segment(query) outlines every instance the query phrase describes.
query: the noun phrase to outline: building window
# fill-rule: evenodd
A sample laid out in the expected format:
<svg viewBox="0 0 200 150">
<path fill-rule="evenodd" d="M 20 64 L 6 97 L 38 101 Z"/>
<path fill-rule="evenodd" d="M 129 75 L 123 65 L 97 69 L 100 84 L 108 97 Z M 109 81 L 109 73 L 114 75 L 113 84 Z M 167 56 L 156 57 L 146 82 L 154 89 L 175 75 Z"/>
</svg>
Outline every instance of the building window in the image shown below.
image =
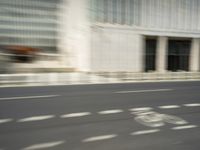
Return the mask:
<svg viewBox="0 0 200 150">
<path fill-rule="evenodd" d="M 188 71 L 189 69 L 189 57 L 191 45 L 191 40 L 169 40 L 168 45 L 168 70 L 171 71 Z"/>
<path fill-rule="evenodd" d="M 94 19 L 92 20 L 95 22 L 106 23 L 117 24 L 126 25 L 130 25 L 137 24 L 138 22 L 138 17 L 140 9 L 139 10 L 140 5 L 139 0 L 91 0 L 92 2 L 91 8 L 91 12 L 93 16 Z"/>
<path fill-rule="evenodd" d="M 157 40 L 158 39 L 154 38 L 149 37 L 151 38 L 146 38 L 145 43 L 145 72 L 154 71 L 155 71 L 156 67 L 155 68 L 156 64 L 156 54 Z"/>
</svg>

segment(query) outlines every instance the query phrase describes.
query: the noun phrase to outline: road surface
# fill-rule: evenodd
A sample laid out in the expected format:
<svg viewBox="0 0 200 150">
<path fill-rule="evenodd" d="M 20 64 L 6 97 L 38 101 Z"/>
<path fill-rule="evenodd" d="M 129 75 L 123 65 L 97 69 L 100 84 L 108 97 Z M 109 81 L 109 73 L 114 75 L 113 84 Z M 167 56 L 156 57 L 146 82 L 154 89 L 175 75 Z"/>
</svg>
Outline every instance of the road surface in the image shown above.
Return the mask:
<svg viewBox="0 0 200 150">
<path fill-rule="evenodd" d="M 57 86 L 23 87 L 0 88 L 0 150 L 35 150 L 39 149 L 58 150 L 170 150 L 199 150 L 200 146 L 200 81 L 192 81 L 190 82 L 173 82 L 151 83 L 137 83 L 115 84 L 89 85 Z"/>
</svg>

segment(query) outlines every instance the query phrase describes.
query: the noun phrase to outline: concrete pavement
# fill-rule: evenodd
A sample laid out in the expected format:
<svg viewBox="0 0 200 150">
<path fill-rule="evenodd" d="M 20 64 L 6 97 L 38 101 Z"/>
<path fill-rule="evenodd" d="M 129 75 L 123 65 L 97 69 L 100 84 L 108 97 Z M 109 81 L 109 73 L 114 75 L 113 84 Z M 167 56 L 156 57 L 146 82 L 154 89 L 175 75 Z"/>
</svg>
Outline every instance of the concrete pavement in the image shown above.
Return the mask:
<svg viewBox="0 0 200 150">
<path fill-rule="evenodd" d="M 163 149 L 166 150 L 170 149 L 175 150 L 198 150 L 200 146 L 199 140 L 200 138 L 200 92 L 200 81 L 190 82 L 173 82 L 151 83 L 134 83 L 118 84 L 84 85 L 62 86 L 19 87 L 5 88 L 0 88 L 0 149 L 5 150 L 32 150 L 41 149 L 64 150 L 68 149 L 73 150 L 129 150 Z"/>
</svg>

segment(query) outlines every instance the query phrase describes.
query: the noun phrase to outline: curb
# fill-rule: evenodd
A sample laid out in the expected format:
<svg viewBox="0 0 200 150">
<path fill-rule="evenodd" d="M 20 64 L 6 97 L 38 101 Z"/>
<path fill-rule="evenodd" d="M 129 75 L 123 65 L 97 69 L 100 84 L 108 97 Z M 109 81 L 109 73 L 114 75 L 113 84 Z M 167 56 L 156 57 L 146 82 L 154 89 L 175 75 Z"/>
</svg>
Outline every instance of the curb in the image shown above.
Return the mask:
<svg viewBox="0 0 200 150">
<path fill-rule="evenodd" d="M 200 73 L 190 73 L 192 72 L 184 73 L 168 73 L 164 74 L 152 73 L 128 73 L 124 74 L 120 73 L 112 73 L 107 74 L 107 73 L 102 74 L 94 73 L 86 73 L 74 72 L 72 73 L 46 73 L 32 74 L 34 73 L 28 74 L 1 74 L 0 77 L 0 87 L 6 87 L 27 86 L 46 86 L 65 85 L 69 85 L 100 84 L 108 84 L 127 83 L 131 83 L 152 82 L 169 82 L 188 81 L 200 81 Z"/>
</svg>

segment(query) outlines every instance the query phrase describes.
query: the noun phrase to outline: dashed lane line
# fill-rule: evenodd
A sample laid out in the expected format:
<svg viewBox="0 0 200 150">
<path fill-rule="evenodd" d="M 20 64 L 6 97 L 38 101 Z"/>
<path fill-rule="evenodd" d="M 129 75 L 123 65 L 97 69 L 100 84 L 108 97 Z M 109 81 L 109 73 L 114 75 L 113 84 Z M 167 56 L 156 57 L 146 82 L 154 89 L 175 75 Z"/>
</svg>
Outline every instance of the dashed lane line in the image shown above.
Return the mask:
<svg viewBox="0 0 200 150">
<path fill-rule="evenodd" d="M 120 113 L 124 111 L 120 109 L 114 109 L 112 110 L 106 110 L 98 112 L 98 113 L 103 115 L 106 114 L 111 114 Z"/>
<path fill-rule="evenodd" d="M 40 116 L 35 116 L 24 118 L 18 120 L 17 122 L 25 122 L 38 121 L 50 119 L 55 117 L 55 115 L 44 115 Z"/>
<path fill-rule="evenodd" d="M 148 111 L 154 109 L 150 107 L 140 107 L 138 108 L 130 108 L 129 111 Z"/>
<path fill-rule="evenodd" d="M 173 127 L 172 130 L 180 130 L 194 128 L 199 127 L 196 125 L 187 125 L 185 126 L 181 126 Z"/>
<path fill-rule="evenodd" d="M 133 135 L 141 135 L 146 134 L 155 133 L 160 131 L 160 129 L 154 129 L 150 130 L 146 130 L 136 131 L 130 134 Z"/>
<path fill-rule="evenodd" d="M 39 96 L 31 96 L 17 97 L 2 97 L 1 96 L 0 101 L 9 100 L 15 100 L 28 99 L 33 99 L 44 98 L 57 97 L 61 95 L 41 95 Z"/>
<path fill-rule="evenodd" d="M 118 91 L 113 93 L 117 93 L 120 94 L 133 93 L 139 93 L 152 92 L 162 92 L 169 91 L 173 91 L 173 89 L 152 89 L 148 90 L 142 90 L 128 91 Z"/>
<path fill-rule="evenodd" d="M 89 112 L 81 112 L 77 113 L 74 113 L 66 114 L 59 116 L 62 118 L 66 118 L 79 117 L 91 115 L 91 113 Z"/>
<path fill-rule="evenodd" d="M 5 119 L 0 119 L 0 124 L 1 124 L 13 121 L 13 119 L 9 118 Z"/>
<path fill-rule="evenodd" d="M 189 104 L 183 104 L 184 106 L 189 107 L 196 107 L 200 106 L 200 103 L 191 103 Z"/>
<path fill-rule="evenodd" d="M 62 144 L 66 142 L 64 141 L 55 141 L 53 142 L 41 143 L 32 145 L 24 148 L 21 150 L 32 150 L 45 149 L 54 147 Z"/>
<path fill-rule="evenodd" d="M 180 106 L 178 105 L 165 105 L 161 106 L 158 106 L 158 108 L 163 109 L 167 109 L 180 108 Z"/>
<path fill-rule="evenodd" d="M 111 135 L 106 135 L 96 136 L 84 139 L 84 140 L 81 141 L 83 142 L 90 142 L 103 140 L 110 139 L 117 137 L 117 134 L 109 134 Z"/>
<path fill-rule="evenodd" d="M 56 116 L 54 115 L 44 115 L 40 116 L 35 116 L 24 118 L 17 120 L 17 122 L 22 122 L 37 121 L 44 120 L 48 119 L 53 118 Z M 59 117 L 61 118 L 67 118 L 80 117 L 87 116 L 93 114 L 90 112 L 76 112 L 78 113 L 74 113 L 64 114 Z M 110 114 L 114 114 L 124 112 L 124 110 L 122 109 L 112 109 L 108 110 L 104 110 L 97 112 L 98 114 L 103 115 Z M 153 108 L 151 107 L 137 107 L 133 108 L 130 108 L 129 111 L 133 112 L 148 111 L 153 110 Z M 160 106 L 157 106 L 158 108 L 163 109 L 167 109 L 180 108 L 181 106 L 179 105 L 164 105 Z M 200 103 L 191 103 L 189 104 L 182 104 L 182 106 L 190 107 L 195 107 L 200 106 Z M 1 120 L 0 118 L 0 124 L 1 124 L 13 121 L 13 119 L 12 118 L 8 118 L 6 119 L 2 118 Z M 36 96 L 37 98 L 42 97 L 47 97 L 45 96 Z M 50 95 L 53 96 L 57 96 L 55 95 Z M 49 94 L 48 96 L 50 96 Z M 18 96 L 17 98 L 19 98 Z"/>
</svg>

